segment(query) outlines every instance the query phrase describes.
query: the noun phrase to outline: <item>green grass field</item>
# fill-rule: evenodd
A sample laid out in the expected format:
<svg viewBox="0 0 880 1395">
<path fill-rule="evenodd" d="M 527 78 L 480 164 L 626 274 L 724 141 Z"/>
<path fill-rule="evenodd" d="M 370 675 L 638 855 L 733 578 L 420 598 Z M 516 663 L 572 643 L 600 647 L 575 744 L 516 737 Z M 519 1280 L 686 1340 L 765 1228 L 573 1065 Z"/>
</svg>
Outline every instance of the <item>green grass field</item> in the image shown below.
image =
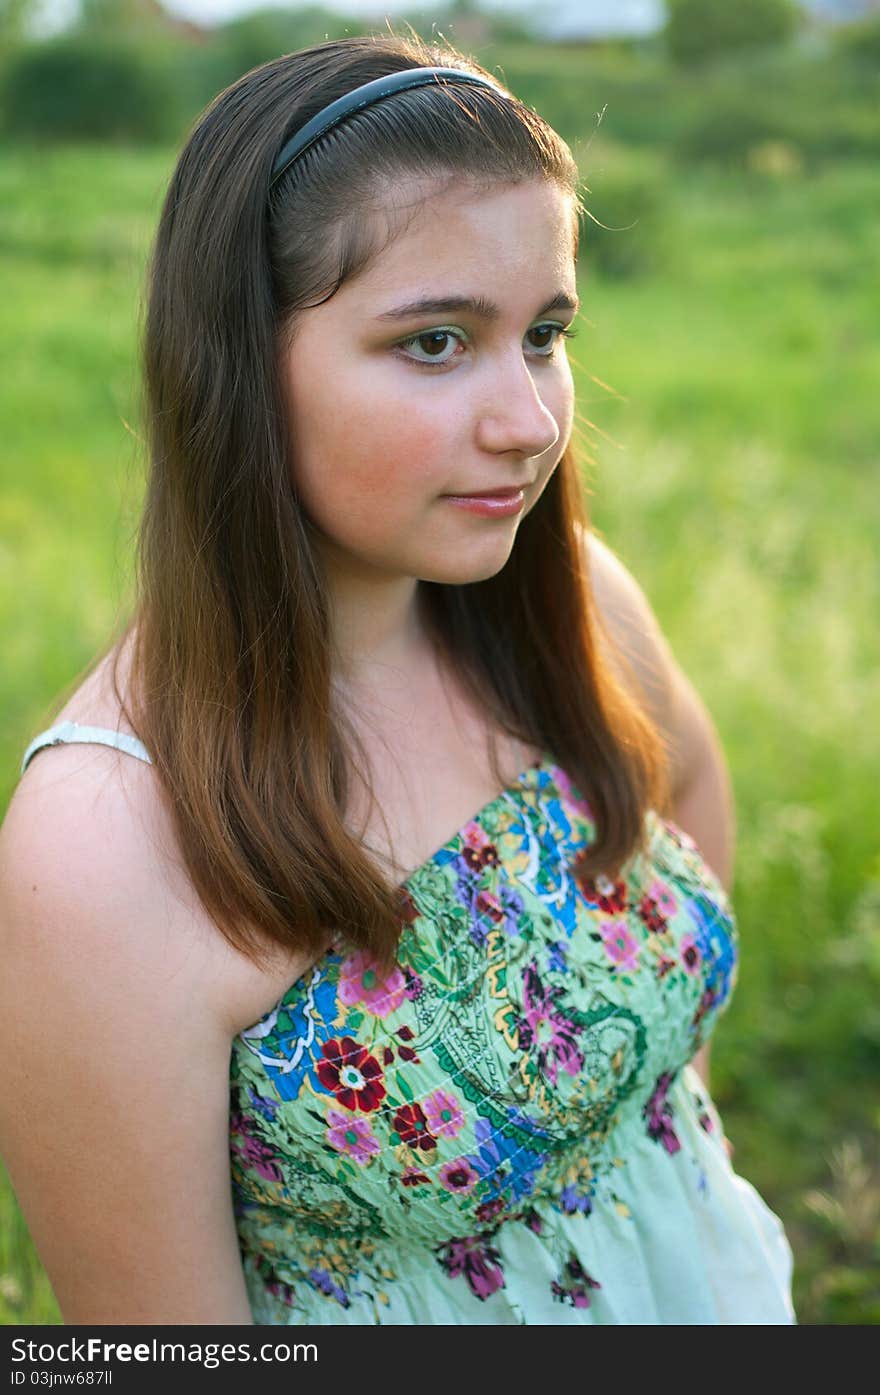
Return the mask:
<svg viewBox="0 0 880 1395">
<path fill-rule="evenodd" d="M 736 1150 L 735 1165 L 783 1216 L 796 1253 L 795 1302 L 801 1323 L 880 1322 L 880 1171 L 876 1082 L 880 1055 L 880 639 L 880 486 L 880 245 L 876 236 L 877 168 L 856 163 L 788 176 L 701 173 L 596 141 L 587 147 L 584 171 L 598 218 L 611 185 L 636 168 L 659 191 L 657 256 L 643 275 L 598 276 L 593 259 L 598 238 L 645 239 L 650 227 L 612 234 L 586 226 L 579 265 L 583 311 L 570 355 L 576 366 L 581 444 L 595 523 L 641 581 L 680 660 L 713 713 L 731 768 L 739 814 L 735 898 L 743 941 L 739 991 L 713 1042 L 713 1092 Z M 0 251 L 6 272 L 0 314 L 4 372 L 0 380 L 0 610 L 5 660 L 0 673 L 0 810 L 13 790 L 24 746 L 51 717 L 54 700 L 103 644 L 129 586 L 131 546 L 142 482 L 137 432 L 137 329 L 142 268 L 173 154 L 76 148 L 39 154 L 9 149 L 0 156 Z M 59 1312 L 6 1181 L 0 1183 L 0 1323 L 58 1322 Z"/>
</svg>

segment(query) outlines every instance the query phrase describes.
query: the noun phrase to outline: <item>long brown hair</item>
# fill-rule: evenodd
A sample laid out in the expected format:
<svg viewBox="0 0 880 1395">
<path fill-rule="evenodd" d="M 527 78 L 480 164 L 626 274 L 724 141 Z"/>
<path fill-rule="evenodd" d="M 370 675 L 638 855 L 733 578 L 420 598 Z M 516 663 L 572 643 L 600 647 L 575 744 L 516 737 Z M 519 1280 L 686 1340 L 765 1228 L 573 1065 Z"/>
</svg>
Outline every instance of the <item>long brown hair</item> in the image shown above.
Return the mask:
<svg viewBox="0 0 880 1395">
<path fill-rule="evenodd" d="M 548 178 L 570 193 L 577 247 L 578 171 L 569 147 L 535 112 L 512 97 L 474 86 L 409 90 L 359 113 L 321 140 L 268 194 L 272 161 L 288 136 L 322 107 L 359 84 L 405 67 L 428 65 L 459 66 L 498 79 L 453 47 L 390 33 L 328 42 L 267 62 L 224 90 L 198 119 L 179 157 L 165 200 L 151 257 L 143 349 L 149 476 L 137 544 L 137 599 L 129 625 L 132 661 L 125 713 L 152 757 L 189 875 L 204 906 L 228 941 L 259 964 L 269 943 L 320 954 L 333 932 L 388 965 L 402 929 L 403 898 L 343 823 L 355 742 L 333 700 L 328 597 L 291 477 L 288 425 L 277 373 L 279 340 L 303 307 L 322 302 L 379 251 L 362 210 L 403 173 L 501 182 Z M 585 562 L 586 510 L 576 462 L 570 445 L 536 505 L 522 522 L 508 563 L 492 578 L 465 586 L 420 582 L 426 625 L 484 708 L 506 732 L 552 753 L 590 804 L 598 832 L 577 866 L 585 875 L 617 871 L 627 855 L 644 846 L 644 813 L 666 801 L 663 749 L 657 731 L 599 654 Z"/>
</svg>

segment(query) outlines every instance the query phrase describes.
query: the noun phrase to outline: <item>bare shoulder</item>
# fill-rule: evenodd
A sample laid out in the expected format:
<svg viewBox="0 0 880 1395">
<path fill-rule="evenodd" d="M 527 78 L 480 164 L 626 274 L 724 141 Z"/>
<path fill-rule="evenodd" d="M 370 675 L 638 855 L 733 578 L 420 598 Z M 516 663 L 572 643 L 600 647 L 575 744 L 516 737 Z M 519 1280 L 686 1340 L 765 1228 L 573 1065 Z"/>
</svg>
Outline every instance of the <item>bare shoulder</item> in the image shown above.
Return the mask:
<svg viewBox="0 0 880 1395">
<path fill-rule="evenodd" d="M 643 589 L 622 560 L 603 539 L 591 531 L 586 535 L 585 550 L 591 589 L 600 622 L 631 661 L 636 664 L 641 679 L 649 687 L 666 681 L 675 662 L 671 650 Z"/>
<path fill-rule="evenodd" d="M 604 655 L 619 678 L 664 732 L 670 732 L 677 689 L 682 677 L 669 645 L 641 587 L 623 562 L 608 545 L 591 530 L 583 535 L 584 555 L 597 630 L 596 637 Z"/>
<path fill-rule="evenodd" d="M 42 752 L 20 782 L 0 831 L 0 1046 L 5 1064 L 0 1089 L 0 1151 L 66 1322 L 245 1322 L 249 1320 L 230 1204 L 228 1148 L 228 1101 L 231 1034 L 224 1017 L 223 984 L 201 919 L 180 903 L 165 865 L 145 835 L 154 801 L 145 793 L 150 768 L 105 747 L 69 746 Z"/>
<path fill-rule="evenodd" d="M 216 951 L 208 925 L 175 858 L 169 823 L 158 796 L 154 774 L 147 765 L 113 749 L 93 744 L 66 744 L 42 750 L 30 764 L 13 795 L 0 830 L 0 893 L 4 947 L 38 971 L 40 954 L 48 971 L 66 958 L 94 961 L 125 975 L 153 977 L 157 993 L 164 990 L 166 977 L 201 983 L 201 991 L 191 1002 L 192 1011 L 222 1015 Z"/>
<path fill-rule="evenodd" d="M 91 743 L 69 743 L 41 749 L 32 759 L 13 794 L 0 831 L 0 901 L 4 906 L 4 934 L 27 933 L 36 925 L 59 942 L 45 945 L 46 954 L 96 956 L 125 974 L 146 975 L 160 992 L 172 978 L 186 995 L 189 1008 L 232 1036 L 258 1019 L 308 966 L 295 955 L 277 953 L 263 969 L 232 947 L 208 915 L 190 882 L 158 777 L 150 765 L 112 747 Z M 59 713 L 57 718 L 134 734 L 111 687 L 108 658 L 104 660 Z"/>
<path fill-rule="evenodd" d="M 705 704 L 678 661 L 639 582 L 612 549 L 591 530 L 583 541 L 595 616 L 599 623 L 599 643 L 622 681 L 645 708 L 667 740 L 670 754 L 670 776 L 673 793 L 682 790 L 706 761 L 719 758 L 720 749 L 714 725 Z"/>
</svg>

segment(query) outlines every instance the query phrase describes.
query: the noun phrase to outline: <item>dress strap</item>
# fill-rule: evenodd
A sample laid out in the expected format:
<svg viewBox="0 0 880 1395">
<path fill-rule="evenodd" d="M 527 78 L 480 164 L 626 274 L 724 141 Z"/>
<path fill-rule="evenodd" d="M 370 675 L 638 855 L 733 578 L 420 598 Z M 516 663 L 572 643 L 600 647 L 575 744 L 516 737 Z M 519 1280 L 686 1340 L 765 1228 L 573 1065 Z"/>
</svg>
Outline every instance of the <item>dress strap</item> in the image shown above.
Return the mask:
<svg viewBox="0 0 880 1395">
<path fill-rule="evenodd" d="M 24 755 L 20 775 L 24 774 L 28 764 L 36 752 L 45 746 L 69 743 L 94 743 L 114 747 L 147 763 L 153 763 L 143 743 L 132 735 L 111 729 L 65 721 L 55 725 L 37 735 L 27 748 Z"/>
</svg>

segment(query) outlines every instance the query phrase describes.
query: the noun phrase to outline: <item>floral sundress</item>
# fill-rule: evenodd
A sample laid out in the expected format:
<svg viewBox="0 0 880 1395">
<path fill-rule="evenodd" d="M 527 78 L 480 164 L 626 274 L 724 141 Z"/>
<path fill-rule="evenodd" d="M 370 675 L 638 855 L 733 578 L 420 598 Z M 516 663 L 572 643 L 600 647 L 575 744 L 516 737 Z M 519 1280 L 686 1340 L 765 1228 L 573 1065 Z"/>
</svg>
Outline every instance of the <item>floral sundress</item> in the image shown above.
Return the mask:
<svg viewBox="0 0 880 1395">
<path fill-rule="evenodd" d="M 728 897 L 687 833 L 652 812 L 647 815 L 648 853 L 631 856 L 618 881 L 578 876 L 571 864 L 596 833 L 588 803 L 548 754 L 485 806 L 399 888 L 403 929 L 395 968 L 383 978 L 362 952 L 330 951 L 231 1045 L 230 1134 L 233 1204 L 245 1279 L 255 1322 L 263 1324 L 789 1324 L 796 1321 L 791 1298 L 792 1254 L 782 1223 L 728 1159 L 719 1113 L 690 1062 L 729 1003 L 737 972 L 738 929 Z M 104 740 L 118 734 L 64 724 L 37 737 L 26 754 L 60 739 Z"/>
</svg>

